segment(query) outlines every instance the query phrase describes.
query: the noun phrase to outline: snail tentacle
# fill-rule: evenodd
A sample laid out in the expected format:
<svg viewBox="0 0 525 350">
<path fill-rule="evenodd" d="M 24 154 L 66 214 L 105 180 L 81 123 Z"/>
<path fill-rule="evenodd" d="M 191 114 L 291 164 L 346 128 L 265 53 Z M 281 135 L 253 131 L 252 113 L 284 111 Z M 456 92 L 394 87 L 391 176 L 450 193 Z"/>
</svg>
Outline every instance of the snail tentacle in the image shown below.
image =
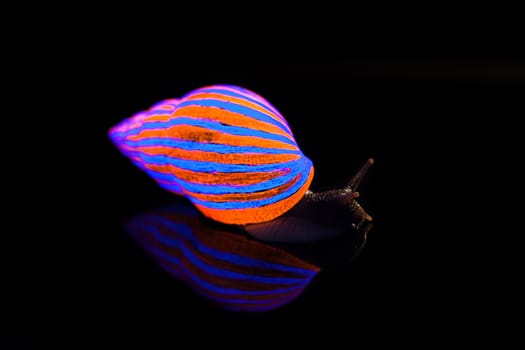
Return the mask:
<svg viewBox="0 0 525 350">
<path fill-rule="evenodd" d="M 355 192 L 360 184 L 362 180 L 367 173 L 370 168 L 374 163 L 375 162 L 373 158 L 369 158 L 361 168 L 354 176 L 350 181 L 347 186 L 347 188 Z"/>
</svg>

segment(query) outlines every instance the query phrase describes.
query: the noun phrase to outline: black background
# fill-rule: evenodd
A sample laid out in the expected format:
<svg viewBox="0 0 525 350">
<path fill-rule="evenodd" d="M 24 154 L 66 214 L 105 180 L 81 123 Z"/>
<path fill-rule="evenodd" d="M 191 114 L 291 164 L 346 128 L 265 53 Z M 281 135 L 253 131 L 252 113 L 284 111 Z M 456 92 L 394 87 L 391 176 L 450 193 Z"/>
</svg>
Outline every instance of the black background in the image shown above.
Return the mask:
<svg viewBox="0 0 525 350">
<path fill-rule="evenodd" d="M 492 157 L 498 153 L 493 145 L 506 138 L 502 126 L 519 115 L 519 99 L 525 80 L 524 58 L 517 49 L 408 49 L 248 48 L 161 48 L 115 54 L 101 54 L 92 61 L 94 89 L 90 91 L 89 116 L 82 128 L 90 140 L 83 149 L 90 165 L 84 170 L 89 179 L 81 189 L 86 205 L 71 218 L 77 221 L 70 243 L 75 245 L 69 264 L 62 261 L 61 279 L 70 287 L 57 296 L 65 311 L 61 324 L 88 337 L 114 332 L 118 325 L 129 336 L 145 335 L 151 339 L 193 339 L 196 345 L 208 338 L 233 341 L 244 335 L 263 340 L 286 334 L 296 341 L 316 335 L 346 339 L 350 343 L 448 343 L 458 338 L 468 341 L 480 334 L 495 307 L 488 294 L 478 263 L 479 255 L 491 255 L 490 250 L 479 254 L 478 243 L 484 231 L 473 228 L 473 223 L 482 219 L 472 211 L 473 196 L 488 186 L 484 178 L 504 162 Z M 125 218 L 178 199 L 164 191 L 120 154 L 107 138 L 107 130 L 116 123 L 162 99 L 181 96 L 192 89 L 211 84 L 235 84 L 255 91 L 270 101 L 288 121 L 303 152 L 313 161 L 316 171 L 312 190 L 323 190 L 342 186 L 369 156 L 377 161 L 361 189 L 361 203 L 376 220 L 363 252 L 354 262 L 326 268 L 299 298 L 283 308 L 263 314 L 233 314 L 218 309 L 156 267 L 119 226 Z"/>
</svg>

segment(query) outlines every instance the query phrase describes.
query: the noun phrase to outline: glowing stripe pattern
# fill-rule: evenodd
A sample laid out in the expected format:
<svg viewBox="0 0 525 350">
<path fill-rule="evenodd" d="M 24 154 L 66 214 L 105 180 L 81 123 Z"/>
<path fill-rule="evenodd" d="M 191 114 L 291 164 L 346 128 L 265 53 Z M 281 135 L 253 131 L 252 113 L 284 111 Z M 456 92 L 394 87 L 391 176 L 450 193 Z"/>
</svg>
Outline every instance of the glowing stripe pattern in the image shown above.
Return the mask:
<svg viewBox="0 0 525 350">
<path fill-rule="evenodd" d="M 186 197 L 206 216 L 217 221 L 229 224 L 245 224 L 269 221 L 285 213 L 301 200 L 313 180 L 314 169 L 311 161 L 301 152 L 285 119 L 268 101 L 251 91 L 236 86 L 216 85 L 194 90 L 179 99 L 169 99 L 158 103 L 111 128 L 108 134 L 120 151 L 164 188 L 172 192 Z"/>
<path fill-rule="evenodd" d="M 320 269 L 284 251 L 248 238 L 244 235 L 215 229 L 200 220 L 197 211 L 189 205 L 178 204 L 135 217 L 126 224 L 127 231 L 156 262 L 171 275 L 182 281 L 199 294 L 228 310 L 239 311 L 264 311 L 281 307 L 298 297 L 317 274 Z"/>
</svg>

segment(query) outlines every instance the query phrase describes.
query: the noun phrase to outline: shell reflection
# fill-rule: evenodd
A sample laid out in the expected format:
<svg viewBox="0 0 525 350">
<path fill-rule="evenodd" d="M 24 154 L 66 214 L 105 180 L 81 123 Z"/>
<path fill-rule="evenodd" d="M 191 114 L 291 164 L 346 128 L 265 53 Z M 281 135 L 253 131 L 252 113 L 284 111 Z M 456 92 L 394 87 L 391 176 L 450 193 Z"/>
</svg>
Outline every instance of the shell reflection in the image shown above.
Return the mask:
<svg viewBox="0 0 525 350">
<path fill-rule="evenodd" d="M 265 311 L 281 307 L 299 296 L 320 270 L 319 268 L 283 250 L 249 238 L 245 235 L 227 231 L 212 226 L 203 220 L 195 209 L 189 205 L 175 204 L 136 217 L 126 223 L 125 228 L 143 248 L 166 271 L 192 288 L 195 292 L 216 303 L 225 309 L 237 311 Z"/>
</svg>

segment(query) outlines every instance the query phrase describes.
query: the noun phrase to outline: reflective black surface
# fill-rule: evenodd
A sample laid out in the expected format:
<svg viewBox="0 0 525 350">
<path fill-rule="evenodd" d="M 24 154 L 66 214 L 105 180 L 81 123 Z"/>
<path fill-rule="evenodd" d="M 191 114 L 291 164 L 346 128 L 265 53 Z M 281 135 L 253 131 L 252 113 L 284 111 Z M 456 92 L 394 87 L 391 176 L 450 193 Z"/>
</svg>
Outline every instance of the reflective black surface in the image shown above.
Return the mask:
<svg viewBox="0 0 525 350">
<path fill-rule="evenodd" d="M 499 133 L 498 125 L 516 114 L 517 100 L 522 100 L 520 84 L 523 78 L 521 62 L 512 59 L 439 53 L 414 55 L 385 52 L 365 54 L 349 50 L 223 50 L 221 55 L 210 57 L 205 49 L 195 49 L 188 55 L 156 55 L 140 54 L 101 56 L 96 75 L 98 80 L 89 121 L 83 129 L 92 142 L 75 145 L 90 155 L 84 169 L 87 175 L 77 195 L 84 204 L 78 210 L 78 221 L 61 249 L 75 256 L 62 262 L 62 281 L 79 281 L 67 290 L 74 297 L 65 312 L 62 323 L 83 334 L 112 331 L 117 324 L 131 333 L 172 339 L 214 336 L 235 340 L 239 334 L 250 335 L 252 340 L 286 334 L 297 340 L 317 336 L 346 340 L 345 347 L 357 343 L 450 343 L 457 337 L 466 339 L 487 325 L 490 297 L 483 293 L 492 283 L 479 284 L 471 282 L 485 273 L 481 266 L 492 253 L 479 247 L 483 231 L 476 224 L 486 221 L 472 209 L 472 200 L 481 188 L 494 188 L 482 178 L 497 167 L 493 135 Z M 159 268 L 121 227 L 125 220 L 177 201 L 121 155 L 106 137 L 108 127 L 161 99 L 179 96 L 197 87 L 216 83 L 235 84 L 247 87 L 267 98 L 286 117 L 303 152 L 313 161 L 316 172 L 312 188 L 319 191 L 342 187 L 365 160 L 372 156 L 377 161 L 361 187 L 360 202 L 375 219 L 364 246 L 356 242 L 319 244 L 317 253 L 303 246 L 281 247 L 296 256 L 322 268 L 301 296 L 280 308 L 262 314 L 231 313 L 206 302 L 183 283 Z M 361 249 L 358 257 L 349 262 L 341 252 Z M 96 204 L 86 204 L 89 197 Z"/>
</svg>

